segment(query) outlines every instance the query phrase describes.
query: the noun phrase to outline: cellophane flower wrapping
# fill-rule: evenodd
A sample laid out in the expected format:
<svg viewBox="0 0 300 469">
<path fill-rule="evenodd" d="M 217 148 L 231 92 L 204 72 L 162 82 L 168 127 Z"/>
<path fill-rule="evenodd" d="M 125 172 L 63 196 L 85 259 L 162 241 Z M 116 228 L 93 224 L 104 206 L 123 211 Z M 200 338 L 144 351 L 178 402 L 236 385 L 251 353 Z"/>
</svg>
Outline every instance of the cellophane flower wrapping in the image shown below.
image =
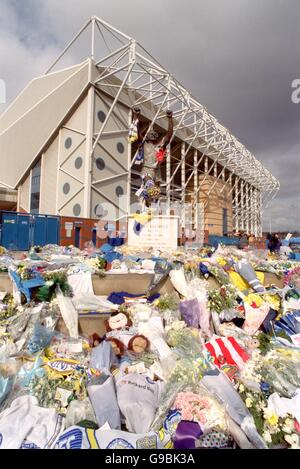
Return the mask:
<svg viewBox="0 0 300 469">
<path fill-rule="evenodd" d="M 212 333 L 210 326 L 210 312 L 208 306 L 207 282 L 198 278 L 194 278 L 188 285 L 187 294 L 189 299 L 196 298 L 198 303 L 198 323 L 201 329 L 207 337 L 211 337 Z"/>
<path fill-rule="evenodd" d="M 198 386 L 201 379 L 206 371 L 213 368 L 209 354 L 203 351 L 198 337 L 195 337 L 190 329 L 186 328 L 179 330 L 172 330 L 168 332 L 168 344 L 173 347 L 172 351 L 178 358 L 168 376 L 160 400 L 160 405 L 158 409 L 157 415 L 151 428 L 157 431 L 161 428 L 162 423 L 167 413 L 172 406 L 177 394 L 188 388 L 192 390 Z"/>
<path fill-rule="evenodd" d="M 267 353 L 261 362 L 261 374 L 265 381 L 269 383 L 274 392 L 279 392 L 284 397 L 291 398 L 300 386 L 300 350 L 287 347 L 282 348 L 277 345 Z"/>
<path fill-rule="evenodd" d="M 56 294 L 57 301 L 63 318 L 70 335 L 70 337 L 74 338 L 78 338 L 78 317 L 77 312 L 73 305 L 71 298 L 65 297 L 59 287 L 57 287 Z"/>
<path fill-rule="evenodd" d="M 178 393 L 173 404 L 172 408 L 181 411 L 181 416 L 183 420 L 198 422 L 203 433 L 209 432 L 210 430 L 215 429 L 223 432 L 227 430 L 225 407 L 214 397 L 203 388 L 201 386 L 197 386 L 194 391 L 188 390 Z"/>
</svg>

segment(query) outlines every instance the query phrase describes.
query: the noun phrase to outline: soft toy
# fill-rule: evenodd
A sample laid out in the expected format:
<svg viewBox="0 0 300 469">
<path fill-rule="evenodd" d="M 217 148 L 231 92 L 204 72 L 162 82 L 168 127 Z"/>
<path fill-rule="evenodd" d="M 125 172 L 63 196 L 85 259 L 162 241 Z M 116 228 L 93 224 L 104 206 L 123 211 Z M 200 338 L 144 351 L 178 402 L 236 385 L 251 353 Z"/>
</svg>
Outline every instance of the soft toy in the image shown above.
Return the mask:
<svg viewBox="0 0 300 469">
<path fill-rule="evenodd" d="M 101 344 L 101 339 L 99 335 L 97 333 L 93 333 L 93 334 L 89 336 L 89 344 L 91 348 L 96 347 Z"/>
<path fill-rule="evenodd" d="M 107 333 L 115 330 L 119 330 L 127 327 L 131 327 L 132 326 L 132 322 L 129 317 L 124 313 L 126 312 L 116 312 L 111 314 L 110 318 L 104 321 Z"/>
<path fill-rule="evenodd" d="M 143 335 L 139 334 L 136 328 L 132 326 L 132 322 L 128 316 L 123 312 L 116 312 L 118 313 L 113 313 L 109 319 L 105 321 L 105 324 L 107 332 L 106 336 L 106 340 L 110 341 L 114 352 L 118 357 L 122 356 L 126 351 L 136 354 L 144 353 L 149 347 L 149 342 L 147 338 Z"/>
</svg>

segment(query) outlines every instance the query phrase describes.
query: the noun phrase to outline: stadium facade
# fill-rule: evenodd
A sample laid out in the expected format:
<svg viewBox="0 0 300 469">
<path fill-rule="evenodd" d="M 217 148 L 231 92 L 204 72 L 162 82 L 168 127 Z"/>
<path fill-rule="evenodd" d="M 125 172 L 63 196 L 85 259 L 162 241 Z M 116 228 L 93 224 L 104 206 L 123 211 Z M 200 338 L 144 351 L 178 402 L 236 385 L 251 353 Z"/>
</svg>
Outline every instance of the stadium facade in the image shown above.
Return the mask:
<svg viewBox="0 0 300 469">
<path fill-rule="evenodd" d="M 17 210 L 19 211 L 97 220 L 106 218 L 126 222 L 128 215 L 136 210 L 138 201 L 135 192 L 140 186 L 140 170 L 136 164 L 137 146 L 128 142 L 128 129 L 132 119 L 132 106 L 141 108 L 141 119 L 143 130 L 153 127 L 163 134 L 167 128 L 166 110 L 173 110 L 174 133 L 168 148 L 166 161 L 162 164 L 161 205 L 168 208 L 176 203 L 179 208 L 181 228 L 185 228 L 187 224 L 196 230 L 201 225 L 212 234 L 222 235 L 232 231 L 245 230 L 259 236 L 262 232 L 262 214 L 279 189 L 279 182 L 263 165 L 162 66 L 134 40 L 97 17 L 92 17 L 72 40 L 46 73 L 30 82 L 0 118 L 0 153 L 1 167 L 0 186 L 17 191 Z M 85 60 L 71 67 L 59 68 L 62 61 L 84 34 L 89 36 L 90 50 Z"/>
</svg>

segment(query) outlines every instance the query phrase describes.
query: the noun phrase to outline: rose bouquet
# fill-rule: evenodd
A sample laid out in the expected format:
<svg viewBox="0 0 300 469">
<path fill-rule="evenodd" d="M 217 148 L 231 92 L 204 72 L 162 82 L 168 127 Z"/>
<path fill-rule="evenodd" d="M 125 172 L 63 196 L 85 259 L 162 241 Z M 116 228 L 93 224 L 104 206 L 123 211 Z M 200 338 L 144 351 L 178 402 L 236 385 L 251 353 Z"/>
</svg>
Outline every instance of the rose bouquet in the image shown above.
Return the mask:
<svg viewBox="0 0 300 469">
<path fill-rule="evenodd" d="M 201 389 L 196 393 L 191 391 L 180 392 L 177 396 L 172 407 L 174 409 L 180 410 L 182 419 L 184 420 L 198 422 L 202 430 L 202 431 L 209 430 L 213 428 L 222 431 L 226 430 L 225 407 L 223 406 L 214 398 L 205 391 Z"/>
<path fill-rule="evenodd" d="M 181 392 L 188 388 L 191 389 L 196 389 L 204 373 L 210 366 L 210 365 L 204 354 L 200 353 L 198 358 L 189 358 L 185 357 L 179 359 L 168 377 L 160 399 L 160 403 L 156 417 L 152 424 L 152 429 L 155 431 L 159 431 L 166 415 L 173 404 L 177 395 Z"/>
</svg>

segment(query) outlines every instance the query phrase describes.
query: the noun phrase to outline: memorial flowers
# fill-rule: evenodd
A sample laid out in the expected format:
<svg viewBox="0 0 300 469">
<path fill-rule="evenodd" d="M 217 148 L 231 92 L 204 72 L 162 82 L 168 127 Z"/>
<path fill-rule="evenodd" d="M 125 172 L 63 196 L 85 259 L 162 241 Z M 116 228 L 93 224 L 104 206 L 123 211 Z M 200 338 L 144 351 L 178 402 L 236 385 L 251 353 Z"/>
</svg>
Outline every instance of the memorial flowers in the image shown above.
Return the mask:
<svg viewBox="0 0 300 469">
<path fill-rule="evenodd" d="M 236 296 L 237 297 L 235 288 L 230 285 L 224 285 L 219 288 L 213 290 L 209 292 L 209 305 L 210 311 L 215 311 L 220 314 L 222 311 L 232 309 L 237 306 Z"/>
<path fill-rule="evenodd" d="M 297 289 L 298 290 L 300 290 L 300 267 L 296 267 L 288 272 L 288 273 L 285 277 L 284 281 L 286 285 L 289 285 Z"/>
<path fill-rule="evenodd" d="M 153 302 L 154 306 L 161 311 L 171 310 L 175 310 L 178 308 L 179 302 L 178 298 L 174 295 L 170 294 L 165 294 L 158 299 Z"/>
</svg>

